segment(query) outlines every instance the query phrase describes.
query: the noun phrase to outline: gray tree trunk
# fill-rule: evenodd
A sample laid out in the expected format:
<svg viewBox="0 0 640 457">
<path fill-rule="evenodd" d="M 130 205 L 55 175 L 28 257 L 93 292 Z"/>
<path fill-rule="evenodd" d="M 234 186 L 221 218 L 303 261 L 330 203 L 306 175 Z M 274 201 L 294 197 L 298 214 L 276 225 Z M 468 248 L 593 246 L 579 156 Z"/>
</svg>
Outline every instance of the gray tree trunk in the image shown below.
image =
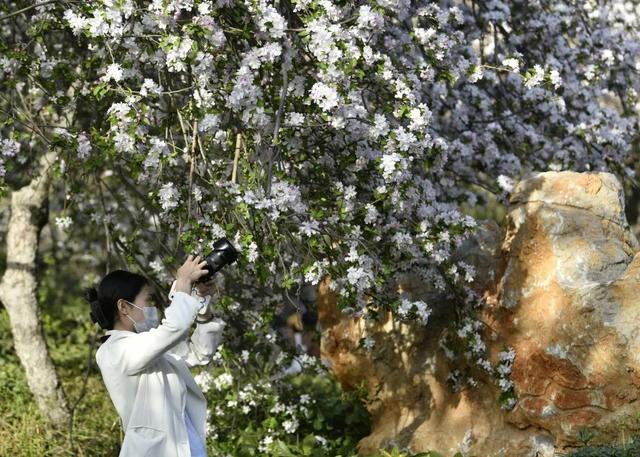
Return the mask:
<svg viewBox="0 0 640 457">
<path fill-rule="evenodd" d="M 7 268 L 0 282 L 0 299 L 8 311 L 16 352 L 26 372 L 26 377 L 31 391 L 44 418 L 56 427 L 67 426 L 70 416 L 67 400 L 49 354 L 45 341 L 36 294 L 37 285 L 35 272 L 40 230 L 44 224 L 43 218 L 47 213 L 49 185 L 51 177 L 51 171 L 57 154 L 49 152 L 41 158 L 36 175 L 28 185 L 11 193 L 11 212 L 6 240 Z"/>
</svg>

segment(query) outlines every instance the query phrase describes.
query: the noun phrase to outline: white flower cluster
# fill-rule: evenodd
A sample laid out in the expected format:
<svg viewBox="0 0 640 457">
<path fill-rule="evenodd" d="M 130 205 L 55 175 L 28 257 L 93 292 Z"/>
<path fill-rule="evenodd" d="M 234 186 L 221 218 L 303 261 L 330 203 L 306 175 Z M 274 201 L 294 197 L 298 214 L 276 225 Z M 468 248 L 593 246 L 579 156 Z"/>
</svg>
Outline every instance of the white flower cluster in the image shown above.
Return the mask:
<svg viewBox="0 0 640 457">
<path fill-rule="evenodd" d="M 166 54 L 166 63 L 167 67 L 170 72 L 178 72 L 185 71 L 187 64 L 186 60 L 191 50 L 194 43 L 189 37 L 170 36 L 167 41 L 168 50 Z"/>
<path fill-rule="evenodd" d="M 312 86 L 310 93 L 311 98 L 323 111 L 328 112 L 337 106 L 339 102 L 339 96 L 337 90 L 333 87 L 321 82 L 317 82 Z"/>
<path fill-rule="evenodd" d="M 516 354 L 514 348 L 509 348 L 508 350 L 502 351 L 498 354 L 499 359 L 497 366 L 497 372 L 498 376 L 497 383 L 506 400 L 502 403 L 501 407 L 508 410 L 513 408 L 517 401 L 513 392 L 514 390 L 514 386 L 513 382 L 510 378 L 513 364 Z"/>
<path fill-rule="evenodd" d="M 179 202 L 179 193 L 175 187 L 173 183 L 165 183 L 161 188 L 158 193 L 160 201 L 162 207 L 165 212 L 177 207 Z"/>
<path fill-rule="evenodd" d="M 482 79 L 484 75 L 484 71 L 482 66 L 477 65 L 473 67 L 473 71 L 471 73 L 468 77 L 469 82 L 474 83 L 475 83 Z"/>
<path fill-rule="evenodd" d="M 4 138 L 1 143 L 1 153 L 2 158 L 12 158 L 16 156 L 20 150 L 21 146 L 20 143 L 14 140 Z"/>
<path fill-rule="evenodd" d="M 403 298 L 399 307 L 397 311 L 399 317 L 403 319 L 415 318 L 419 322 L 425 326 L 432 311 L 427 305 L 426 303 L 420 300 L 415 301 L 411 301 L 405 298 Z"/>
<path fill-rule="evenodd" d="M 346 277 L 341 282 L 348 284 L 354 288 L 358 294 L 361 294 L 363 291 L 372 286 L 374 280 L 373 263 L 371 257 L 365 254 L 361 254 L 356 247 L 357 246 L 352 245 L 349 250 L 349 254 L 345 259 L 346 262 L 355 263 L 348 267 L 346 273 Z"/>
<path fill-rule="evenodd" d="M 538 85 L 543 81 L 545 73 L 543 68 L 537 64 L 533 68 L 533 70 L 529 78 L 525 82 L 525 87 L 530 88 L 534 87 Z"/>
<path fill-rule="evenodd" d="M 214 386 L 217 390 L 223 390 L 232 386 L 234 380 L 231 374 L 225 372 L 216 377 L 212 382 Z"/>
<path fill-rule="evenodd" d="M 79 159 L 83 160 L 87 158 L 91 152 L 92 148 L 89 140 L 86 134 L 83 132 L 78 135 L 77 142 L 78 140 L 77 154 Z"/>
<path fill-rule="evenodd" d="M 511 57 L 510 58 L 504 59 L 502 62 L 502 66 L 509 70 L 510 71 L 515 72 L 519 72 L 520 68 L 520 63 L 518 59 Z"/>
<path fill-rule="evenodd" d="M 304 278 L 305 282 L 314 285 L 318 284 L 322 278 L 326 275 L 327 270 L 329 266 L 329 260 L 324 260 L 322 261 L 316 261 L 305 270 L 304 274 Z"/>
<path fill-rule="evenodd" d="M 55 222 L 57 226 L 61 231 L 65 231 L 70 228 L 73 222 L 73 220 L 68 216 L 64 216 L 66 217 L 56 217 Z"/>
<path fill-rule="evenodd" d="M 259 257 L 258 247 L 256 243 L 252 241 L 247 247 L 247 251 L 246 256 L 248 262 L 250 263 L 254 263 Z"/>
<path fill-rule="evenodd" d="M 273 444 L 274 440 L 274 436 L 272 435 L 265 435 L 260 441 L 258 447 L 258 451 L 267 454 L 269 454 L 271 450 L 271 445 Z"/>
<path fill-rule="evenodd" d="M 271 187 L 271 197 L 265 196 L 261 197 L 252 191 L 248 191 L 241 195 L 236 196 L 236 201 L 245 203 L 258 210 L 267 210 L 270 218 L 274 220 L 278 219 L 283 214 L 305 214 L 307 208 L 302 199 L 299 187 L 295 186 L 283 181 L 274 180 Z"/>
<path fill-rule="evenodd" d="M 6 172 L 5 165 L 5 161 L 10 158 L 13 158 L 17 156 L 21 146 L 20 143 L 14 140 L 4 138 L 0 144 L 1 145 L 0 154 L 0 178 L 3 178 Z"/>
<path fill-rule="evenodd" d="M 402 176 L 407 167 L 407 165 L 404 157 L 398 153 L 393 152 L 391 153 L 382 155 L 380 165 L 385 181 L 390 182 L 398 181 L 400 176 Z"/>
<path fill-rule="evenodd" d="M 285 432 L 286 433 L 290 434 L 295 433 L 299 425 L 298 421 L 295 419 L 288 419 L 282 422 L 282 426 Z"/>
<path fill-rule="evenodd" d="M 464 385 L 464 377 L 461 371 L 457 369 L 452 371 L 448 374 L 446 379 L 450 386 L 453 391 L 456 392 L 460 391 Z"/>
<path fill-rule="evenodd" d="M 268 32 L 271 38 L 278 39 L 283 37 L 285 32 L 286 24 L 285 20 L 272 5 L 267 4 L 267 1 L 261 0 L 258 6 L 260 13 L 257 19 L 258 29 L 263 32 Z"/>
<path fill-rule="evenodd" d="M 315 234 L 319 233 L 320 227 L 319 221 L 311 220 L 309 221 L 305 221 L 300 224 L 300 230 L 299 228 L 300 233 L 308 237 L 309 237 Z"/>
<path fill-rule="evenodd" d="M 209 391 L 213 378 L 211 374 L 207 371 L 202 371 L 194 377 L 195 383 L 199 386 L 203 393 L 205 393 Z"/>
<path fill-rule="evenodd" d="M 134 10 L 134 5 L 132 0 L 125 0 L 123 1 L 106 1 L 102 3 L 103 8 L 98 8 L 92 11 L 92 17 L 87 17 L 81 14 L 77 14 L 73 9 L 67 9 L 63 16 L 75 35 L 80 35 L 83 31 L 92 37 L 111 37 L 115 39 L 122 37 L 124 30 L 126 20 L 130 18 Z"/>
<path fill-rule="evenodd" d="M 466 341 L 467 345 L 467 349 L 464 354 L 467 360 L 474 362 L 475 364 L 489 373 L 493 373 L 493 368 L 486 356 L 486 346 L 483 340 L 480 330 L 482 328 L 482 324 L 479 320 L 473 319 L 469 317 L 465 317 L 462 321 L 460 326 L 457 331 L 458 337 Z"/>
<path fill-rule="evenodd" d="M 156 276 L 160 282 L 167 284 L 167 283 L 171 283 L 173 279 L 171 275 L 168 273 L 166 268 L 159 257 L 157 257 L 149 263 L 149 266 Z"/>
<path fill-rule="evenodd" d="M 118 82 L 122 81 L 124 75 L 124 71 L 121 65 L 117 63 L 113 63 L 108 66 L 102 79 L 104 81 L 111 81 Z"/>
<path fill-rule="evenodd" d="M 149 94 L 154 95 L 160 95 L 163 90 L 161 86 L 156 83 L 153 79 L 149 78 L 145 78 L 140 90 L 140 95 L 144 97 L 148 96 Z"/>
</svg>

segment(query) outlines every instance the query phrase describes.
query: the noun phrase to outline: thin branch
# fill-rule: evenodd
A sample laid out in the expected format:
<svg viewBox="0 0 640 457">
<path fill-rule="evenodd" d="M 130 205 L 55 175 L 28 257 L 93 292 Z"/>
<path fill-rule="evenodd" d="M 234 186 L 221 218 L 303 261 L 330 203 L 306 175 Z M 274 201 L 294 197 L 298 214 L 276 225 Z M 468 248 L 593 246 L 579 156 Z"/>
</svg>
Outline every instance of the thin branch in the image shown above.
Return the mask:
<svg viewBox="0 0 640 457">
<path fill-rule="evenodd" d="M 272 176 L 273 170 L 273 164 L 279 152 L 279 132 L 285 105 L 288 86 L 288 74 L 286 66 L 286 55 L 284 55 L 282 63 L 282 87 L 280 97 L 280 101 L 275 122 L 273 140 L 271 145 L 268 166 L 267 189 L 266 195 L 270 197 Z"/>
<path fill-rule="evenodd" d="M 241 147 L 243 144 L 242 134 L 238 133 L 236 138 L 236 142 L 234 156 L 232 175 L 231 179 L 232 183 L 236 183 L 237 177 L 237 171 L 240 152 Z"/>
<path fill-rule="evenodd" d="M 44 6 L 48 4 L 59 3 L 81 3 L 77 1 L 67 0 L 68 1 L 55 0 L 48 0 L 38 3 L 37 3 L 5 15 L 0 17 L 0 22 L 10 19 L 15 16 L 25 13 L 33 9 L 38 8 Z"/>
<path fill-rule="evenodd" d="M 110 254 L 111 252 L 110 243 L 113 239 L 108 225 L 106 205 L 102 188 L 103 183 L 111 193 L 111 189 L 100 179 L 96 175 L 96 181 L 98 188 L 100 200 L 102 208 L 103 216 L 102 218 L 105 231 L 105 235 L 107 240 L 107 261 L 109 265 Z M 123 268 L 127 268 L 127 263 L 121 253 L 116 249 L 114 251 L 119 258 L 122 263 Z"/>
<path fill-rule="evenodd" d="M 195 168 L 196 154 L 195 154 L 197 142 L 197 136 L 198 124 L 197 119 L 194 119 L 192 127 L 192 135 L 190 163 L 189 182 L 188 210 L 188 220 L 191 220 L 191 216 L 192 214 L 191 210 L 193 181 L 193 176 Z"/>
</svg>

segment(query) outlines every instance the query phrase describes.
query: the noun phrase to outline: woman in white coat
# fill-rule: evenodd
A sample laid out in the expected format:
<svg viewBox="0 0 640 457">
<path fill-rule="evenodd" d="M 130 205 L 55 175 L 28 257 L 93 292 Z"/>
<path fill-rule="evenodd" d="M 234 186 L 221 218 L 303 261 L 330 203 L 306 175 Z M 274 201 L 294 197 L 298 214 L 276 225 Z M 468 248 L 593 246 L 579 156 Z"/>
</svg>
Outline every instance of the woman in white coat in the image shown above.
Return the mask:
<svg viewBox="0 0 640 457">
<path fill-rule="evenodd" d="M 92 320 L 108 331 L 95 356 L 106 387 L 120 417 L 125 434 L 119 457 L 206 457 L 206 400 L 188 368 L 209 363 L 221 339 L 225 322 L 213 319 L 205 296 L 213 281 L 198 286 L 198 295 L 192 296 L 192 284 L 206 274 L 205 263 L 200 257 L 190 256 L 177 271 L 177 278 L 172 288 L 171 303 L 165 310 L 165 318 L 159 324 L 156 308 L 149 303 L 151 293 L 147 280 L 141 275 L 121 270 L 112 271 L 102 279 L 97 289 L 90 289 L 88 293 Z M 195 320 L 198 325 L 188 341 L 189 331 Z"/>
</svg>

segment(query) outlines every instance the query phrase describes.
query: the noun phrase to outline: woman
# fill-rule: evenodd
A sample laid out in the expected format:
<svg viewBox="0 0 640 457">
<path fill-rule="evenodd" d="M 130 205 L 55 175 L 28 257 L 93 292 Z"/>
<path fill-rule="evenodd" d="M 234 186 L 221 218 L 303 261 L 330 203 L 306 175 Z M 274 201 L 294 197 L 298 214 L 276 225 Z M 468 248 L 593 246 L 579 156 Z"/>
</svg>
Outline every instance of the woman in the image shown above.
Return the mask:
<svg viewBox="0 0 640 457">
<path fill-rule="evenodd" d="M 120 453 L 120 457 L 206 457 L 206 400 L 188 368 L 209 363 L 220 341 L 225 322 L 213 320 L 206 295 L 213 285 L 213 280 L 198 286 L 198 297 L 192 296 L 192 284 L 209 272 L 203 267 L 207 264 L 198 257 L 190 256 L 177 271 L 177 278 L 172 287 L 171 303 L 165 310 L 165 317 L 159 325 L 156 308 L 149 303 L 151 292 L 146 277 L 122 270 L 112 271 L 102 279 L 97 289 L 90 289 L 88 293 L 92 319 L 108 332 L 105 340 L 96 353 L 96 360 L 113 403 L 121 419 L 125 434 Z M 198 323 L 189 342 L 185 339 L 195 319 Z"/>
</svg>

